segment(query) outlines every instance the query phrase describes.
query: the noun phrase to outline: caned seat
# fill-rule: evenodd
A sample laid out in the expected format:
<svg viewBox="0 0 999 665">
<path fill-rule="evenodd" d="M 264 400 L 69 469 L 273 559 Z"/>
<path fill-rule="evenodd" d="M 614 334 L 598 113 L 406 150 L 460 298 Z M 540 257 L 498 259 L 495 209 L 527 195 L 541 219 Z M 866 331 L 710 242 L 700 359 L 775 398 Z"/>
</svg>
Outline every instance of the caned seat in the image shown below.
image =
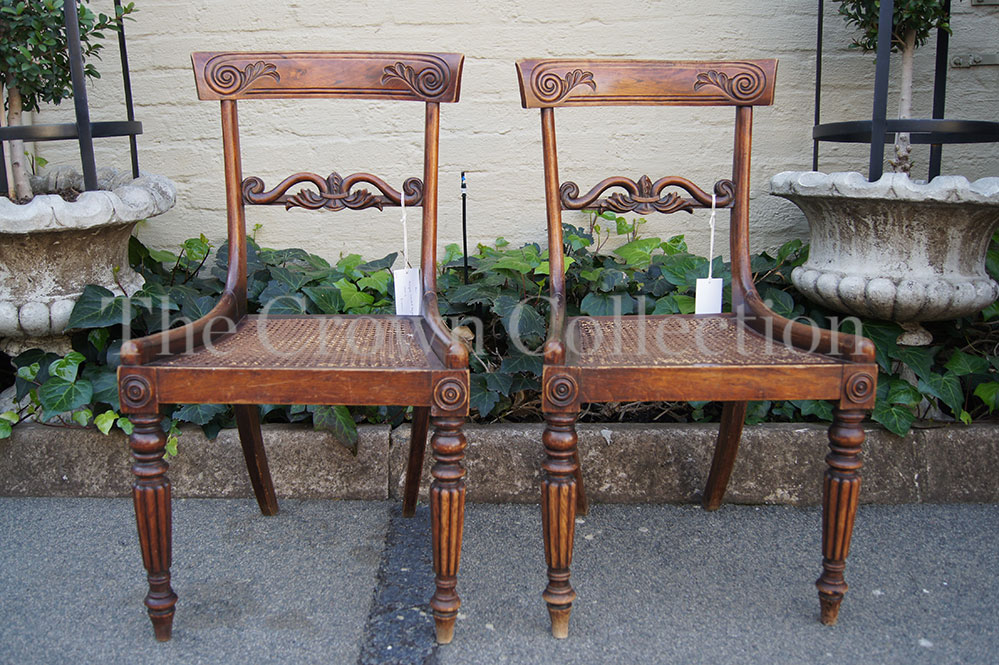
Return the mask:
<svg viewBox="0 0 999 665">
<path fill-rule="evenodd" d="M 222 338 L 209 349 L 204 347 L 149 363 L 156 367 L 240 369 L 314 368 L 319 369 L 343 368 L 443 370 L 443 365 L 427 346 L 426 339 L 418 335 L 419 320 L 407 317 L 383 316 L 305 316 L 283 315 L 264 317 L 250 315 L 243 319 L 233 333 Z"/>
<path fill-rule="evenodd" d="M 570 583 L 575 516 L 588 510 L 577 449 L 575 422 L 583 402 L 686 400 L 723 402 L 722 423 L 702 503 L 707 510 L 719 508 L 734 462 L 749 400 L 808 399 L 832 400 L 836 404 L 824 485 L 823 524 L 823 572 L 817 583 L 823 623 L 835 623 L 846 586 L 843 575 L 857 503 L 859 451 L 864 435 L 861 420 L 874 403 L 877 372 L 873 344 L 865 338 L 822 330 L 780 317 L 768 308 L 753 285 L 748 243 L 750 151 L 753 107 L 772 104 L 777 60 L 731 61 L 521 60 L 517 65 L 523 107 L 540 109 L 550 264 L 552 315 L 544 351 L 542 406 L 546 418 L 541 506 L 549 582 L 544 591 L 555 637 L 566 637 L 575 593 Z M 587 209 L 647 215 L 711 207 L 713 193 L 718 207 L 730 209 L 731 313 L 663 316 L 567 317 L 562 211 Z M 685 177 L 611 176 L 583 191 L 574 181 L 559 181 L 555 107 L 628 106 L 735 106 L 734 155 L 719 155 L 718 164 L 733 163 L 731 179 L 720 179 L 706 190 Z M 645 139 L 671 158 L 701 149 L 696 145 L 672 146 Z M 637 125 L 623 130 L 648 134 L 647 126 Z M 717 131 L 713 124 L 704 133 Z"/>
<path fill-rule="evenodd" d="M 160 404 L 232 403 L 251 483 L 262 514 L 275 515 L 278 506 L 261 435 L 258 404 L 413 405 L 413 422 L 402 514 L 414 514 L 429 424 L 436 426 L 432 441 L 435 462 L 430 497 L 436 591 L 430 601 L 439 642 L 451 641 L 460 601 L 455 590 L 464 508 L 463 424 L 468 412 L 469 381 L 467 348 L 448 329 L 440 316 L 436 295 L 437 192 L 440 104 L 458 101 L 463 55 L 446 53 L 234 52 L 192 54 L 199 99 L 220 100 L 228 233 L 228 271 L 224 293 L 211 312 L 191 324 L 122 344 L 119 384 L 122 408 L 135 425 L 130 438 L 136 478 L 133 489 L 140 544 L 150 587 L 145 602 L 158 640 L 170 639 L 177 597 L 170 584 L 171 546 L 171 508 Z M 245 205 L 272 205 L 325 212 L 402 206 L 423 210 L 420 263 L 421 313 L 416 316 L 268 316 L 266 304 L 259 315 L 248 314 Z M 405 180 L 400 191 L 370 173 L 322 176 L 311 173 L 294 173 L 268 189 L 261 177 L 243 177 L 236 100 L 351 98 L 378 102 L 415 101 L 425 105 L 423 174 Z"/>
<path fill-rule="evenodd" d="M 619 367 L 683 367 L 712 371 L 723 366 L 746 367 L 780 365 L 808 365 L 812 364 L 839 365 L 837 359 L 781 344 L 738 323 L 732 314 L 716 315 L 673 315 L 618 318 L 608 317 L 573 317 L 568 319 L 567 331 L 575 331 L 579 349 L 573 364 L 582 368 Z M 742 349 L 742 353 L 732 354 L 731 349 Z M 700 339 L 700 343 L 689 344 L 691 339 Z"/>
</svg>

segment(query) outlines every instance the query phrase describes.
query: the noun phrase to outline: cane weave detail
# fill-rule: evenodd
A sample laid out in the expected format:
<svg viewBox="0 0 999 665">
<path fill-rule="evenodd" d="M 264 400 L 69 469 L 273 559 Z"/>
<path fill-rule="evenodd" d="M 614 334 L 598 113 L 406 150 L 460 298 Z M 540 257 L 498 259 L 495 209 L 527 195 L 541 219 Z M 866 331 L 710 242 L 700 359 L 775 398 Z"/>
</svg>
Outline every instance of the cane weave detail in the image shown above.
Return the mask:
<svg viewBox="0 0 999 665">
<path fill-rule="evenodd" d="M 569 330 L 578 329 L 578 357 L 575 364 L 585 367 L 614 367 L 726 365 L 752 366 L 767 365 L 837 364 L 836 358 L 801 351 L 783 343 L 780 339 L 770 341 L 748 328 L 733 317 L 723 315 L 710 317 L 667 316 L 583 317 L 569 319 Z"/>
<path fill-rule="evenodd" d="M 413 319 L 398 317 L 337 316 L 267 317 L 249 316 L 240 323 L 236 332 L 215 342 L 211 348 L 203 347 L 190 354 L 180 354 L 152 364 L 167 367 L 272 368 L 436 368 L 441 365 L 433 353 L 426 350 L 427 342 Z"/>
</svg>

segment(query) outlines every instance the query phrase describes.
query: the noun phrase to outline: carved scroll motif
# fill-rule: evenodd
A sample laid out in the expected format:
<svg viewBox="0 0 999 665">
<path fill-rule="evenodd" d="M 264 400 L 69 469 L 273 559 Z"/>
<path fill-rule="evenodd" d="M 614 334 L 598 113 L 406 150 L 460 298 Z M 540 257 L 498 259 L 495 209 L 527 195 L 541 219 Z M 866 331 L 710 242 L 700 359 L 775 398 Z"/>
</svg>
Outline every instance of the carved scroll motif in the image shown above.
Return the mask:
<svg viewBox="0 0 999 665">
<path fill-rule="evenodd" d="M 692 212 L 695 207 L 711 207 L 711 196 L 685 178 L 670 176 L 661 178 L 653 183 L 648 176 L 643 176 L 636 182 L 626 177 L 618 176 L 604 179 L 583 196 L 579 196 L 579 186 L 569 180 L 562 184 L 559 189 L 561 204 L 564 209 L 578 210 L 585 208 L 593 209 L 599 212 L 612 211 L 619 213 L 634 212 L 640 214 L 649 214 L 656 212 L 667 214 L 681 211 Z M 726 207 L 734 201 L 735 189 L 733 181 L 723 179 L 714 184 L 717 207 Z M 628 194 L 617 192 L 604 199 L 597 198 L 612 186 L 625 189 Z M 661 193 L 667 187 L 677 187 L 686 191 L 693 198 L 685 198 L 674 192 Z"/>
<path fill-rule="evenodd" d="M 555 103 L 565 98 L 572 89 L 580 85 L 585 85 L 596 91 L 597 87 L 592 72 L 576 69 L 566 73 L 560 77 L 556 72 L 546 71 L 533 78 L 531 83 L 533 91 L 537 98 L 546 103 Z"/>
<path fill-rule="evenodd" d="M 381 210 L 387 205 L 391 206 L 400 205 L 402 195 L 377 176 L 365 173 L 357 173 L 343 177 L 334 172 L 326 178 L 312 173 L 299 173 L 288 177 L 270 191 L 266 191 L 262 178 L 252 176 L 244 179 L 241 186 L 244 203 L 263 205 L 284 205 L 287 210 L 296 207 L 314 210 L 319 209 L 334 210 L 376 208 Z M 403 191 L 406 197 L 406 206 L 423 205 L 423 181 L 413 176 L 403 182 Z M 377 196 L 366 189 L 351 190 L 355 185 L 362 182 L 374 185 L 382 194 Z M 287 195 L 288 190 L 299 183 L 308 183 L 315 186 L 317 191 L 304 188 L 292 195 Z"/>
<path fill-rule="evenodd" d="M 256 81 L 264 77 L 271 77 L 278 83 L 280 79 L 276 65 L 262 61 L 258 61 L 247 65 L 241 71 L 237 66 L 229 64 L 221 64 L 211 69 L 206 78 L 209 87 L 216 92 L 223 95 L 234 95 L 249 87 Z"/>
<path fill-rule="evenodd" d="M 441 94 L 447 89 L 450 78 L 450 70 L 445 62 L 434 60 L 427 66 L 417 72 L 413 66 L 400 61 L 384 68 L 381 83 L 386 83 L 394 79 L 400 80 L 411 90 L 418 95 L 428 98 L 436 97 Z"/>
<path fill-rule="evenodd" d="M 726 97 L 735 102 L 749 102 L 762 93 L 766 86 L 766 74 L 761 68 L 751 63 L 742 63 L 738 65 L 745 70 L 732 74 L 715 70 L 698 73 L 693 87 L 695 91 L 707 86 L 713 86 L 721 90 Z"/>
</svg>

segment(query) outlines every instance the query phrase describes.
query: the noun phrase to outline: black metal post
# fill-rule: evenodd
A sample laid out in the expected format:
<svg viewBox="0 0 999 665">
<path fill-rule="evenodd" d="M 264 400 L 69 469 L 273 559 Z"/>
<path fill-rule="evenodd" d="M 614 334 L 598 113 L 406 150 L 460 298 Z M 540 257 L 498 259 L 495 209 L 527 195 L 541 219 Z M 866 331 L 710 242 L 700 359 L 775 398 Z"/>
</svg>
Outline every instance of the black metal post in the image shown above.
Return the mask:
<svg viewBox="0 0 999 665">
<path fill-rule="evenodd" d="M 823 20 L 824 14 L 824 0 L 818 0 L 817 36 L 816 41 L 816 64 L 815 85 L 814 118 L 813 126 L 820 125 L 821 86 L 822 72 Z M 819 140 L 813 137 L 813 147 L 812 170 L 818 171 Z"/>
<path fill-rule="evenodd" d="M 463 263 L 464 283 L 468 285 L 469 272 L 468 259 L 467 236 L 467 184 L 465 171 L 461 171 L 461 178 L 462 219 L 463 253 Z"/>
<path fill-rule="evenodd" d="M 937 35 L 932 118 L 937 119 L 944 119 L 947 71 L 948 65 L 949 35 L 948 31 L 942 28 L 938 28 Z M 935 143 L 930 145 L 930 152 L 928 174 L 928 181 L 941 174 L 942 143 Z M 949 21 L 951 6 L 951 0 L 944 0 L 944 9 Z"/>
<path fill-rule="evenodd" d="M 6 170 L 6 163 L 4 142 L 0 140 L 0 196 L 7 196 L 9 189 L 9 187 Z"/>
<path fill-rule="evenodd" d="M 905 119 L 887 119 L 887 93 L 892 43 L 890 29 L 880 30 L 878 36 L 873 106 L 871 120 L 853 120 L 819 124 L 820 104 L 823 0 L 818 0 L 819 12 L 816 53 L 817 70 L 816 75 L 815 116 L 816 122 L 812 129 L 813 142 L 827 141 L 870 144 L 869 181 L 880 179 L 884 169 L 884 144 L 891 144 L 898 132 L 909 132 L 911 144 L 926 144 L 931 146 L 929 174 L 930 179 L 940 174 L 942 145 L 949 143 L 999 143 L 999 122 L 978 120 L 949 120 L 943 117 L 946 88 L 946 72 L 948 65 L 949 32 L 938 29 L 933 109 L 933 118 Z M 880 5 L 879 25 L 890 25 L 895 2 L 886 0 Z M 818 170 L 818 146 L 813 144 L 813 169 Z M 952 4 L 949 0 L 944 0 L 944 7 L 949 17 Z"/>
<path fill-rule="evenodd" d="M 883 173 L 884 151 L 884 139 L 886 130 L 888 85 L 893 19 L 893 0 L 882 0 L 879 13 L 878 36 L 874 98 L 872 116 L 870 158 L 868 179 L 872 182 L 880 179 Z"/>
<path fill-rule="evenodd" d="M 125 99 L 127 117 L 128 121 L 134 121 L 135 119 L 126 44 L 124 25 L 124 19 L 121 13 L 121 0 L 114 0 L 114 4 L 118 27 L 118 39 Z M 133 178 L 139 178 L 139 169 L 137 153 L 137 143 L 135 134 L 129 134 L 130 153 Z"/>
<path fill-rule="evenodd" d="M 64 14 L 76 116 L 76 123 L 82 162 L 85 189 L 89 191 L 97 190 L 96 166 L 93 145 L 93 141 L 84 73 L 81 43 L 79 29 L 79 18 L 77 0 L 65 0 L 64 5 Z"/>
</svg>

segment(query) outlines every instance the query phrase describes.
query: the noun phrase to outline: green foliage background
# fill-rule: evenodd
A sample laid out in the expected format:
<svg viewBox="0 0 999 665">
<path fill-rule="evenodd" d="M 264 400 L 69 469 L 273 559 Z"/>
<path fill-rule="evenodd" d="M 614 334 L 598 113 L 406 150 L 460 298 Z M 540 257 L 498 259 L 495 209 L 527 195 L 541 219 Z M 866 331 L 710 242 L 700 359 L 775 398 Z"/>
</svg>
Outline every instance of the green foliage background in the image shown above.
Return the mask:
<svg viewBox="0 0 999 665">
<path fill-rule="evenodd" d="M 41 103 L 57 104 L 72 95 L 72 88 L 68 50 L 65 32 L 62 0 L 0 0 L 0 79 L 7 88 L 15 87 L 20 90 L 24 111 L 37 111 Z M 86 76 L 98 79 L 100 75 L 93 63 L 88 60 L 99 57 L 106 31 L 117 31 L 116 17 L 92 12 L 84 2 L 79 7 L 81 44 L 85 62 L 84 71 Z M 116 15 L 123 16 L 134 12 L 134 3 L 125 3 Z"/>
<path fill-rule="evenodd" d="M 892 51 L 899 51 L 904 45 L 904 37 L 911 30 L 915 31 L 916 47 L 923 45 L 933 29 L 942 28 L 950 33 L 949 18 L 942 0 L 895 0 L 893 7 L 892 43 Z M 880 0 L 836 0 L 839 4 L 839 13 L 849 25 L 855 26 L 860 34 L 854 40 L 851 47 L 861 48 L 864 52 L 876 52 L 877 48 Z"/>
<path fill-rule="evenodd" d="M 227 268 L 227 247 L 213 248 L 204 237 L 187 240 L 177 254 L 147 248 L 133 237 L 130 246 L 130 263 L 147 281 L 141 290 L 126 297 L 92 285 L 86 287 L 70 318 L 74 351 L 62 357 L 35 349 L 13 358 L 17 399 L 29 398 L 20 410 L 0 414 L 0 438 L 10 435 L 12 425 L 32 413 L 49 425 L 130 430 L 129 420 L 120 416 L 115 373 L 124 334 L 137 337 L 200 318 L 213 307 L 222 291 Z M 467 325 L 476 336 L 476 351 L 470 356 L 472 417 L 480 421 L 539 421 L 541 358 L 535 351 L 544 343 L 548 318 L 549 252 L 534 243 L 515 248 L 500 237 L 493 246 L 480 245 L 469 258 L 470 274 L 466 285 L 459 246 L 449 245 L 442 260 L 439 287 L 441 313 L 452 326 Z M 880 370 L 877 405 L 871 417 L 900 436 L 918 423 L 936 420 L 966 422 L 991 415 L 999 405 L 999 306 L 994 304 L 974 316 L 927 325 L 935 339 L 930 347 L 907 347 L 896 343 L 902 328 L 890 322 L 863 320 L 863 333 L 875 342 Z M 681 235 L 666 239 L 641 235 L 643 222 L 607 214 L 592 217 L 587 228 L 565 225 L 565 252 L 569 315 L 635 314 L 641 308 L 647 314 L 692 313 L 696 278 L 707 276 L 707 259 L 690 253 Z M 392 254 L 370 262 L 353 253 L 332 264 L 301 249 L 262 249 L 248 241 L 248 290 L 251 314 L 270 302 L 270 314 L 364 314 L 393 312 Z M 856 332 L 851 320 L 808 303 L 791 285 L 790 272 L 807 259 L 807 248 L 795 239 L 774 252 L 752 255 L 751 264 L 757 288 L 775 312 L 789 318 L 807 317 L 826 329 L 840 321 L 844 332 Z M 358 422 L 401 424 L 409 410 L 403 406 L 353 407 L 318 405 L 261 405 L 264 422 L 311 422 L 315 428 L 331 430 L 347 445 L 356 446 Z M 593 421 L 685 422 L 718 420 L 720 403 L 588 404 L 581 418 Z M 210 437 L 235 424 L 230 407 L 220 404 L 174 406 L 165 421 L 171 450 L 176 450 L 180 422 L 197 423 Z M 831 421 L 831 404 L 821 401 L 792 400 L 751 402 L 747 421 Z M 999 276 L 999 245 L 994 237 L 986 261 L 992 278 Z M 725 280 L 727 310 L 731 267 L 717 256 L 711 271 Z M 612 237 L 625 242 L 611 252 L 603 251 Z M 123 316 L 132 323 L 125 331 Z"/>
</svg>

